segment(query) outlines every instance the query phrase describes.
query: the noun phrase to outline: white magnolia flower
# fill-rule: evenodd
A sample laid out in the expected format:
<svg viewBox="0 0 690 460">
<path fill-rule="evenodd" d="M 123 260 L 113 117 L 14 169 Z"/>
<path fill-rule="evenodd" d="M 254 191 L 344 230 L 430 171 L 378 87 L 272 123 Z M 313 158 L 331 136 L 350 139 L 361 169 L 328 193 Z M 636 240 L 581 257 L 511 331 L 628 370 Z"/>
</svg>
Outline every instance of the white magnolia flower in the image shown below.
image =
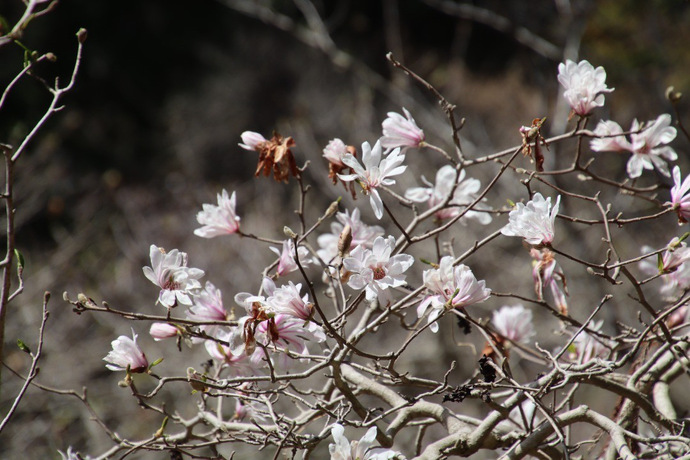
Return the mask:
<svg viewBox="0 0 690 460">
<path fill-rule="evenodd" d="M 222 292 L 218 289 L 209 281 L 207 281 L 203 290 L 196 294 L 193 299 L 194 303 L 189 309 L 186 314 L 187 319 L 195 321 L 226 321 L 230 318 L 223 305 L 222 296 Z M 198 328 L 209 335 L 213 336 L 220 325 L 203 325 Z M 193 337 L 193 341 L 197 342 L 199 340 Z"/>
<path fill-rule="evenodd" d="M 150 251 L 151 267 L 143 267 L 144 275 L 154 284 L 161 288 L 157 302 L 168 308 L 174 307 L 179 304 L 187 306 L 193 305 L 191 295 L 202 286 L 198 280 L 204 275 L 203 270 L 187 267 L 187 254 L 174 249 L 167 253 L 161 248 L 151 244 Z"/>
<path fill-rule="evenodd" d="M 217 341 L 208 339 L 204 341 L 205 349 L 212 358 L 221 362 L 227 369 L 232 376 L 248 376 L 257 374 L 259 370 L 260 366 L 254 362 L 243 352 L 234 353 L 230 346 L 226 346 Z M 236 334 L 234 330 L 218 330 L 214 337 L 220 341 L 231 343 Z"/>
<path fill-rule="evenodd" d="M 256 340 L 265 347 L 258 347 L 250 359 L 255 363 L 263 363 L 266 359 L 266 349 L 280 352 L 293 352 L 299 354 L 308 354 L 307 342 L 322 342 L 327 339 L 322 327 L 312 322 L 307 322 L 285 314 L 277 314 L 259 323 L 256 328 Z M 278 361 L 271 361 L 283 368 L 289 367 L 293 360 L 286 354 L 281 354 Z"/>
<path fill-rule="evenodd" d="M 564 96 L 575 113 L 581 116 L 587 116 L 594 108 L 603 106 L 605 97 L 603 93 L 610 93 L 615 89 L 606 87 L 606 73 L 603 67 L 594 68 L 588 61 L 584 60 L 577 63 L 568 59 L 565 63 L 558 64 L 558 80 L 565 89 Z"/>
<path fill-rule="evenodd" d="M 431 184 L 422 176 L 423 182 L 429 187 L 416 187 L 408 189 L 405 194 L 406 199 L 416 202 L 428 202 L 429 208 L 433 208 L 446 200 L 453 189 L 457 177 L 457 185 L 448 206 L 436 212 L 436 217 L 441 220 L 454 218 L 458 215 L 477 198 L 477 194 L 481 186 L 481 181 L 469 177 L 465 180 L 466 172 L 462 169 L 458 176 L 454 167 L 448 164 L 439 169 L 436 175 L 435 184 Z M 470 210 L 465 213 L 462 223 L 466 219 L 476 219 L 480 224 L 487 225 L 492 221 L 491 214 Z M 479 203 L 473 209 L 490 209 Z"/>
<path fill-rule="evenodd" d="M 268 141 L 259 133 L 250 131 L 246 131 L 241 134 L 242 143 L 238 144 L 241 147 L 246 150 L 252 151 L 259 150 L 259 146 Z"/>
<path fill-rule="evenodd" d="M 526 242 L 532 245 L 546 245 L 552 243 L 554 236 L 554 226 L 555 218 L 558 213 L 560 201 L 560 194 L 557 198 L 553 208 L 551 208 L 551 198 L 544 199 L 540 193 L 535 193 L 532 199 L 526 205 L 522 203 L 517 203 L 515 208 L 509 214 L 509 223 L 500 232 L 507 236 L 516 236 L 524 238 Z"/>
<path fill-rule="evenodd" d="M 121 336 L 111 342 L 112 350 L 102 359 L 110 364 L 105 365 L 110 371 L 126 371 L 128 366 L 131 373 L 142 373 L 147 371 L 149 364 L 145 355 L 136 342 L 137 337 L 132 328 L 132 338 L 125 336 Z"/>
<path fill-rule="evenodd" d="M 383 148 L 390 149 L 401 147 L 403 148 L 418 147 L 424 143 L 425 135 L 423 131 L 419 128 L 409 112 L 403 107 L 404 116 L 394 112 L 388 112 L 388 117 L 382 122 L 383 136 L 380 141 Z"/>
<path fill-rule="evenodd" d="M 667 202 L 666 204 L 670 204 L 675 210 L 678 215 L 679 223 L 686 223 L 690 217 L 690 196 L 688 193 L 690 190 L 690 176 L 686 176 L 685 180 L 681 181 L 681 172 L 679 167 L 675 166 L 673 169 L 673 175 L 674 185 L 671 190 L 671 202 Z"/>
<path fill-rule="evenodd" d="M 418 318 L 422 318 L 430 306 L 432 310 L 426 322 L 431 323 L 430 328 L 433 332 L 438 332 L 438 325 L 436 321 L 446 310 L 454 308 L 463 308 L 470 305 L 483 302 L 490 297 L 491 290 L 485 287 L 485 280 L 478 281 L 468 266 L 463 265 L 453 266 L 453 258 L 445 255 L 441 260 L 438 268 L 425 270 L 423 274 L 424 286 L 433 294 L 426 297 L 417 308 Z"/>
<path fill-rule="evenodd" d="M 628 151 L 632 151 L 632 146 L 622 133 L 624 132 L 619 124 L 610 120 L 607 121 L 601 120 L 593 131 L 595 135 L 600 136 L 591 140 L 590 146 L 593 151 L 610 151 L 615 152 Z"/>
<path fill-rule="evenodd" d="M 536 334 L 532 320 L 532 314 L 531 310 L 525 309 L 523 305 L 518 305 L 514 306 L 504 306 L 499 310 L 493 312 L 492 323 L 496 331 L 503 337 L 517 343 L 523 343 L 527 344 Z"/>
<path fill-rule="evenodd" d="M 576 336 L 574 341 L 575 353 L 570 355 L 573 361 L 577 360 L 581 363 L 586 363 L 596 358 L 605 358 L 608 354 L 608 349 L 604 344 L 601 339 L 592 335 L 585 331 L 583 331 Z M 603 320 L 590 322 L 589 328 L 593 331 L 600 331 L 603 325 Z"/>
<path fill-rule="evenodd" d="M 308 294 L 301 296 L 301 283 L 295 284 L 291 282 L 287 285 L 277 287 L 271 278 L 265 277 L 262 283 L 263 289 L 267 296 L 266 302 L 268 311 L 277 314 L 285 314 L 305 321 L 311 319 L 313 304 L 309 301 Z"/>
<path fill-rule="evenodd" d="M 402 164 L 405 158 L 399 148 L 393 149 L 384 159 L 380 139 L 372 149 L 368 141 L 362 144 L 362 166 L 353 155 L 348 154 L 343 157 L 343 162 L 354 171 L 354 174 L 338 175 L 344 181 L 358 181 L 366 194 L 369 194 L 371 205 L 377 218 L 381 219 L 383 215 L 383 204 L 379 194 L 377 188 L 383 185 L 389 186 L 395 184 L 395 181 L 389 177 L 401 174 L 406 170 L 407 166 Z"/>
<path fill-rule="evenodd" d="M 407 254 L 391 255 L 395 247 L 395 239 L 392 235 L 386 238 L 377 237 L 371 250 L 360 246 L 352 250 L 349 257 L 345 258 L 343 262 L 345 269 L 352 273 L 347 284 L 354 289 L 366 289 L 366 298 L 370 301 L 378 297 L 382 305 L 386 305 L 390 299 L 390 294 L 386 291 L 390 287 L 397 287 L 405 284 L 405 277 L 404 272 L 414 263 L 414 258 Z"/>
<path fill-rule="evenodd" d="M 320 248 L 317 252 L 318 256 L 325 262 L 330 264 L 338 255 L 338 242 L 341 234 L 345 227 L 349 224 L 352 238 L 350 246 L 350 250 L 358 246 L 363 246 L 370 249 L 376 237 L 384 235 L 384 230 L 381 226 L 375 225 L 368 225 L 360 220 L 360 212 L 358 208 L 355 208 L 350 216 L 349 210 L 335 214 L 338 222 L 331 223 L 331 233 L 323 234 L 318 237 L 317 241 Z"/>
<path fill-rule="evenodd" d="M 670 173 L 666 161 L 675 161 L 678 157 L 674 149 L 666 144 L 675 139 L 677 132 L 676 128 L 670 126 L 672 117 L 668 114 L 662 114 L 655 120 L 643 124 L 634 119 L 631 128 L 630 142 L 623 135 L 615 136 L 623 131 L 619 125 L 612 121 L 600 121 L 594 131 L 595 135 L 616 137 L 606 137 L 592 140 L 590 146 L 593 151 L 629 151 L 633 154 L 627 164 L 627 172 L 630 178 L 638 178 L 642 173 L 643 169 L 651 170 L 655 168 L 662 174 L 669 177 Z"/>
<path fill-rule="evenodd" d="M 339 167 L 344 167 L 345 165 L 342 160 L 344 156 L 348 154 L 347 147 L 341 139 L 337 138 L 331 140 L 323 150 L 323 157 L 333 164 Z"/>
<path fill-rule="evenodd" d="M 195 235 L 206 238 L 210 238 L 223 235 L 236 233 L 239 229 L 240 223 L 240 218 L 236 214 L 236 195 L 234 191 L 229 198 L 227 190 L 223 189 L 221 194 L 217 195 L 218 205 L 207 204 L 203 204 L 203 210 L 198 213 L 196 217 L 198 222 L 203 226 L 193 231 Z"/>
<path fill-rule="evenodd" d="M 283 240 L 282 251 L 275 247 L 269 247 L 269 249 L 279 256 L 279 261 L 276 272 L 280 277 L 299 269 L 294 257 L 295 255 L 294 243 L 292 239 Z M 298 246 L 297 254 L 299 258 L 299 261 L 303 268 L 311 264 L 313 260 L 307 248 L 302 246 Z"/>
<path fill-rule="evenodd" d="M 391 450 L 380 448 L 372 448 L 376 438 L 377 428 L 372 426 L 359 441 L 349 441 L 344 435 L 344 427 L 339 424 L 334 424 L 331 429 L 331 434 L 335 443 L 329 445 L 330 460 L 390 460 L 397 459 L 404 460 L 404 457 L 399 453 Z"/>
</svg>

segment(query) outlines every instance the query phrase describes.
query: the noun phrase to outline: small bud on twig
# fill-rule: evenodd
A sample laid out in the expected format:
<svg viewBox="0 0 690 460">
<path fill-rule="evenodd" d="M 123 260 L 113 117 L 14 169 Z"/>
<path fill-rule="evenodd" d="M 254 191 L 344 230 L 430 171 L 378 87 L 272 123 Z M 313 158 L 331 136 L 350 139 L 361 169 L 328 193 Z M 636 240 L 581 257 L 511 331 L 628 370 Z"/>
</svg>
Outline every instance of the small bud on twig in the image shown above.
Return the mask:
<svg viewBox="0 0 690 460">
<path fill-rule="evenodd" d="M 76 35 L 78 40 L 80 44 L 82 44 L 86 41 L 88 34 L 86 29 L 84 28 L 80 28 Z"/>
<path fill-rule="evenodd" d="M 290 227 L 286 226 L 284 226 L 283 231 L 286 237 L 293 239 L 297 237 L 297 235 Z"/>
<path fill-rule="evenodd" d="M 339 237 L 338 244 L 338 254 L 341 258 L 349 252 L 350 247 L 352 240 L 352 230 L 349 224 L 344 227 Z"/>
<path fill-rule="evenodd" d="M 665 95 L 668 100 L 673 103 L 675 103 L 679 101 L 682 97 L 682 92 L 676 91 L 674 87 L 675 86 L 669 86 L 666 90 Z"/>
</svg>

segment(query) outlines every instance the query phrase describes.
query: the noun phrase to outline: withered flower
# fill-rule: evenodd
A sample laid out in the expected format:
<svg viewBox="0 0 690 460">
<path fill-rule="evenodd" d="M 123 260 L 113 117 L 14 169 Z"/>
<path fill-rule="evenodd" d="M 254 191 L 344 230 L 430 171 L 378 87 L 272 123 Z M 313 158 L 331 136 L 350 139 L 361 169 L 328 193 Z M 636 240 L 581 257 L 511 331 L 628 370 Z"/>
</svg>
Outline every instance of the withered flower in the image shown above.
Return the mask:
<svg viewBox="0 0 690 460">
<path fill-rule="evenodd" d="M 299 177 L 299 172 L 293 155 L 290 149 L 296 145 L 292 137 L 284 137 L 279 134 L 274 132 L 273 137 L 269 140 L 262 141 L 257 137 L 256 142 L 238 144 L 246 150 L 253 150 L 259 152 L 259 157 L 255 177 L 262 173 L 265 176 L 269 176 L 272 172 L 275 180 L 279 182 L 283 182 L 287 183 L 290 175 L 294 177 Z M 243 142 L 249 131 L 242 134 Z"/>
</svg>

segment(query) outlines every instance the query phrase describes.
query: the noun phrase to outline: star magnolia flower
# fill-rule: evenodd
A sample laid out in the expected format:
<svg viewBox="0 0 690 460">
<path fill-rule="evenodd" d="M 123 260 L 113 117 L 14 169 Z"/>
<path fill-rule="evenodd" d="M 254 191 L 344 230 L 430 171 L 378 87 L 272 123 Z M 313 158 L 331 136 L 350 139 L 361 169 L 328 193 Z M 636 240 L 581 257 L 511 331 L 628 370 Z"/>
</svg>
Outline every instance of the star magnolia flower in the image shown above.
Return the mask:
<svg viewBox="0 0 690 460">
<path fill-rule="evenodd" d="M 366 224 L 360 220 L 360 212 L 358 208 L 355 208 L 350 216 L 349 210 L 335 214 L 338 222 L 331 223 L 331 233 L 320 235 L 317 240 L 320 248 L 317 252 L 318 256 L 327 264 L 332 262 L 338 255 L 338 242 L 343 229 L 349 224 L 352 238 L 349 250 L 353 249 L 358 246 L 363 246 L 370 249 L 373 245 L 373 241 L 379 236 L 383 236 L 385 232 L 381 226 L 375 225 L 371 226 Z"/>
<path fill-rule="evenodd" d="M 464 208 L 475 200 L 481 184 L 479 180 L 471 178 L 464 180 L 466 174 L 465 170 L 460 171 L 459 175 L 456 175 L 456 170 L 450 164 L 438 169 L 435 180 L 435 184 L 431 184 L 422 176 L 423 182 L 429 187 L 417 187 L 408 189 L 404 196 L 408 199 L 415 202 L 428 202 L 429 208 L 433 208 L 447 199 L 453 189 L 457 177 L 457 186 L 447 207 L 436 212 L 436 217 L 441 220 L 454 218 L 462 212 Z M 464 218 L 475 219 L 481 224 L 486 225 L 492 221 L 491 215 L 487 213 L 468 210 L 460 222 L 464 222 Z M 490 209 L 478 203 L 474 209 Z"/>
<path fill-rule="evenodd" d="M 414 258 L 407 254 L 391 255 L 395 247 L 395 239 L 392 235 L 385 238 L 377 236 L 371 250 L 360 246 L 352 250 L 349 257 L 345 258 L 343 262 L 344 268 L 352 273 L 347 284 L 354 289 L 366 289 L 366 299 L 371 301 L 378 297 L 382 305 L 386 305 L 390 299 L 390 294 L 386 291 L 390 287 L 397 287 L 405 284 L 405 277 L 404 272 L 414 263 Z"/>
<path fill-rule="evenodd" d="M 149 364 L 144 353 L 136 343 L 137 337 L 132 328 L 132 339 L 126 336 L 121 336 L 111 342 L 112 349 L 103 360 L 109 363 L 105 367 L 112 371 L 125 371 L 129 366 L 129 372 L 134 373 L 142 373 L 147 371 Z"/>
<path fill-rule="evenodd" d="M 278 314 L 258 324 L 256 328 L 256 340 L 270 350 L 287 352 L 288 351 L 300 354 L 308 353 L 307 342 L 312 341 L 321 343 L 326 340 L 326 336 L 321 326 L 311 322 L 306 323 L 302 320 L 283 314 Z M 267 358 L 266 351 L 263 347 L 257 347 L 255 352 L 250 359 L 257 364 L 264 362 Z M 283 368 L 289 367 L 293 360 L 286 354 L 280 354 L 278 362 L 272 361 Z"/>
<path fill-rule="evenodd" d="M 673 169 L 673 175 L 674 185 L 671 190 L 671 202 L 667 203 L 671 205 L 678 215 L 679 223 L 686 223 L 690 217 L 690 195 L 687 194 L 690 190 L 690 176 L 686 177 L 681 183 L 681 172 L 679 167 L 675 166 Z"/>
<path fill-rule="evenodd" d="M 198 213 L 196 217 L 198 222 L 204 226 L 193 231 L 195 235 L 206 238 L 211 238 L 222 235 L 235 233 L 239 230 L 240 220 L 235 211 L 236 203 L 236 195 L 234 191 L 229 198 L 228 193 L 225 189 L 217 197 L 218 205 L 207 204 L 203 204 L 203 210 Z"/>
<path fill-rule="evenodd" d="M 144 275 L 154 284 L 161 288 L 157 302 L 168 308 L 174 307 L 179 304 L 187 306 L 192 306 L 191 294 L 202 286 L 197 279 L 204 275 L 203 270 L 187 267 L 187 254 L 174 249 L 167 253 L 161 248 L 151 244 L 150 251 L 151 267 L 143 267 Z"/>
<path fill-rule="evenodd" d="M 252 151 L 256 151 L 260 150 L 260 145 L 268 141 L 259 133 L 250 131 L 246 131 L 241 134 L 242 143 L 238 144 L 241 147 L 246 150 Z"/>
<path fill-rule="evenodd" d="M 425 137 L 423 130 L 419 128 L 409 112 L 403 107 L 404 116 L 394 112 L 388 112 L 388 117 L 382 122 L 383 136 L 380 141 L 383 148 L 387 149 L 391 149 L 399 147 L 405 148 L 414 147 L 419 147 L 424 143 Z"/>
<path fill-rule="evenodd" d="M 344 156 L 349 153 L 347 147 L 341 139 L 337 138 L 331 140 L 323 150 L 323 157 L 333 164 L 341 168 L 345 166 L 342 160 Z"/>
<path fill-rule="evenodd" d="M 587 116 L 594 108 L 603 106 L 605 97 L 603 93 L 609 93 L 615 90 L 607 87 L 605 82 L 606 78 L 606 73 L 603 67 L 594 68 L 588 61 L 584 60 L 577 63 L 568 59 L 565 63 L 558 64 L 558 80 L 565 89 L 564 96 L 575 113 L 581 116 Z"/>
<path fill-rule="evenodd" d="M 257 364 L 251 361 L 247 355 L 243 353 L 233 353 L 230 347 L 213 340 L 205 340 L 204 345 L 208 353 L 212 358 L 221 362 L 226 366 L 232 376 L 248 376 L 256 374 L 259 370 Z M 219 340 L 230 343 L 233 335 L 232 331 L 225 330 L 218 331 L 214 337 Z"/>
<path fill-rule="evenodd" d="M 627 164 L 627 173 L 631 179 L 639 177 L 644 169 L 651 170 L 655 168 L 662 174 L 669 178 L 670 174 L 666 160 L 675 161 L 678 155 L 672 147 L 665 145 L 672 141 L 677 136 L 677 130 L 671 126 L 671 115 L 662 113 L 657 119 L 643 124 L 634 119 L 631 128 L 630 142 L 627 141 L 623 135 L 617 136 L 616 135 L 623 132 L 620 126 L 612 121 L 600 121 L 593 133 L 600 136 L 614 136 L 591 140 L 590 146 L 593 151 L 629 151 L 633 154 Z"/>
<path fill-rule="evenodd" d="M 608 353 L 608 349 L 599 338 L 592 335 L 585 331 L 583 331 L 574 339 L 575 353 L 571 355 L 571 359 L 579 361 L 581 363 L 586 363 L 596 358 L 605 358 Z M 593 331 L 600 331 L 603 324 L 603 320 L 597 321 L 599 322 L 594 321 L 588 326 Z"/>
<path fill-rule="evenodd" d="M 207 281 L 203 290 L 194 296 L 194 303 L 189 309 L 186 314 L 187 319 L 195 321 L 228 321 L 229 315 L 223 305 L 222 296 L 222 292 L 214 286 L 211 282 Z M 217 325 L 203 325 L 198 328 L 213 337 L 216 330 L 221 326 Z M 201 339 L 193 338 L 193 342 L 197 342 Z"/>
<path fill-rule="evenodd" d="M 294 257 L 295 252 L 293 240 L 283 240 L 282 251 L 275 247 L 270 247 L 268 248 L 279 256 L 279 262 L 276 272 L 279 276 L 283 276 L 294 271 L 298 270 L 298 267 Z M 305 267 L 313 262 L 308 250 L 302 246 L 298 246 L 298 255 L 300 264 Z"/>
<path fill-rule="evenodd" d="M 554 235 L 554 226 L 555 218 L 558 213 L 560 201 L 560 194 L 557 198 L 553 208 L 551 208 L 551 198 L 544 199 L 540 193 L 535 193 L 532 199 L 526 205 L 522 203 L 517 203 L 516 207 L 509 214 L 509 223 L 500 232 L 507 236 L 518 236 L 524 238 L 526 242 L 532 245 L 548 245 L 553 241 Z"/>
<path fill-rule="evenodd" d="M 515 306 L 504 306 L 499 310 L 493 312 L 492 323 L 496 331 L 503 337 L 517 343 L 523 343 L 527 344 L 536 334 L 533 326 L 532 317 L 532 311 L 525 309 L 523 305 L 517 305 Z"/>
<path fill-rule="evenodd" d="M 377 428 L 372 426 L 359 441 L 349 441 L 344 436 L 344 427 L 339 424 L 334 424 L 331 429 L 331 435 L 333 436 L 334 444 L 329 444 L 330 460 L 382 460 L 405 459 L 400 453 L 390 450 L 380 448 L 370 449 L 376 438 Z"/>
<path fill-rule="evenodd" d="M 350 154 L 343 156 L 343 162 L 354 171 L 354 174 L 344 175 L 338 175 L 344 181 L 358 181 L 362 187 L 365 193 L 370 195 L 370 202 L 377 219 L 381 219 L 383 215 L 383 204 L 379 194 L 377 188 L 383 185 L 394 185 L 396 181 L 389 177 L 401 174 L 406 170 L 407 166 L 401 165 L 405 158 L 404 154 L 401 154 L 399 147 L 393 150 L 382 160 L 383 156 L 380 139 L 372 149 L 368 142 L 362 143 L 362 161 L 364 166 L 360 165 L 356 158 Z"/>
<path fill-rule="evenodd" d="M 454 308 L 463 308 L 470 305 L 483 302 L 490 297 L 491 290 L 485 287 L 485 281 L 476 279 L 470 268 L 464 265 L 453 266 L 453 258 L 445 255 L 441 260 L 438 268 L 425 270 L 423 274 L 424 285 L 433 295 L 427 296 L 420 304 L 417 309 L 418 318 L 422 318 L 429 307 L 433 308 L 427 320 L 430 324 L 430 330 L 435 333 L 439 330 L 436 321 L 446 310 Z"/>
<path fill-rule="evenodd" d="M 291 282 L 278 288 L 270 278 L 266 277 L 263 281 L 262 286 L 267 296 L 266 302 L 269 311 L 278 314 L 285 314 L 305 321 L 311 319 L 313 304 L 309 301 L 307 293 L 302 297 L 300 293 L 302 285 L 298 283 L 297 286 Z"/>
</svg>

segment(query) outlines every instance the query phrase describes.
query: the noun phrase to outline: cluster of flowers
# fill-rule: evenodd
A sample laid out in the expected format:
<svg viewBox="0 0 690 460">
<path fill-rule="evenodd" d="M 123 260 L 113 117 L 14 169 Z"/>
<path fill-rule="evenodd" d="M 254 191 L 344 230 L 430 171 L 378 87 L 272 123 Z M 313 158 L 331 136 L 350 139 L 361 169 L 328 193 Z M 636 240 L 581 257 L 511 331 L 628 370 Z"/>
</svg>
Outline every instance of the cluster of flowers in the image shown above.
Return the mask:
<svg viewBox="0 0 690 460">
<path fill-rule="evenodd" d="M 413 255 L 397 252 L 395 236 L 386 235 L 382 226 L 363 223 L 359 209 L 337 213 L 329 232 L 317 237 L 318 249 L 313 253 L 295 236 L 282 242 L 282 248 L 270 247 L 278 256 L 274 278 L 263 278 L 259 294 L 242 292 L 234 296 L 235 303 L 246 311 L 233 327 L 226 324 L 232 317 L 223 305 L 222 294 L 210 281 L 201 286 L 204 271 L 188 266 L 187 255 L 175 249 L 167 252 L 153 244 L 150 248 L 151 267 L 144 267 L 144 275 L 160 289 L 157 303 L 169 310 L 180 306 L 195 327 L 155 322 L 149 332 L 155 340 L 177 337 L 191 338 L 193 343 L 203 342 L 209 355 L 224 365 L 234 377 L 262 373 L 270 362 L 270 368 L 286 368 L 307 355 L 309 342 L 325 342 L 327 333 L 314 315 L 315 305 L 298 282 L 278 285 L 274 280 L 309 265 L 321 265 L 326 283 L 338 282 L 364 293 L 366 300 L 385 307 L 393 304 L 395 290 L 406 285 L 406 273 L 415 262 Z M 329 163 L 331 180 L 339 180 L 354 194 L 356 183 L 368 197 L 375 216 L 380 220 L 387 209 L 379 191 L 396 183 L 394 177 L 406 172 L 405 155 L 409 149 L 433 148 L 409 112 L 403 108 L 404 116 L 392 111 L 382 124 L 383 136 L 373 145 L 363 142 L 359 161 L 357 149 L 336 138 L 323 149 L 323 156 Z M 555 223 L 561 202 L 561 195 L 554 199 L 535 192 L 526 203 L 517 203 L 508 215 L 508 222 L 501 230 L 502 235 L 522 238 L 533 261 L 532 277 L 538 301 L 548 289 L 561 314 L 568 316 L 566 278 L 554 255 Z M 655 169 L 669 177 L 667 161 L 677 160 L 677 154 L 668 144 L 677 136 L 669 115 L 664 114 L 646 124 L 634 121 L 628 134 L 615 121 L 600 121 L 590 145 L 593 151 L 625 151 L 633 153 L 626 166 L 630 179 L 640 177 L 644 169 Z M 426 318 L 428 328 L 436 334 L 440 317 L 486 301 L 492 295 L 484 280 L 478 280 L 470 268 L 448 255 L 422 273 L 425 292 L 417 308 L 418 319 Z M 425 203 L 438 221 L 460 218 L 464 225 L 469 219 L 484 225 L 492 223 L 491 209 L 483 200 L 480 181 L 469 177 L 461 166 L 445 165 L 438 170 L 433 183 L 422 177 L 423 187 L 413 187 L 404 192 L 405 199 L 415 203 Z M 602 67 L 594 68 L 588 61 L 568 61 L 559 66 L 558 79 L 575 116 L 588 117 L 595 108 L 603 106 L 605 94 L 614 91 L 605 85 L 606 73 Z M 291 151 L 295 141 L 276 134 L 269 140 L 257 132 L 243 132 L 241 148 L 260 153 L 256 172 L 287 182 L 290 177 L 301 178 Z M 690 249 L 678 238 L 671 241 L 655 266 L 646 260 L 641 263 L 643 271 L 663 279 L 662 295 L 674 299 L 690 288 Z M 519 304 L 494 310 L 491 325 L 496 345 L 529 344 L 535 336 L 531 311 Z M 196 217 L 201 226 L 194 233 L 203 238 L 240 233 L 240 219 L 236 211 L 236 194 L 223 190 L 217 197 L 217 205 L 205 204 Z M 132 338 L 122 336 L 112 342 L 112 351 L 104 358 L 110 370 L 144 374 L 151 367 L 132 329 Z M 359 442 L 347 442 L 342 425 L 335 424 L 330 431 L 336 443 L 330 445 L 331 458 L 381 459 L 402 457 L 398 452 L 370 450 L 377 431 L 372 427 Z M 570 359 L 582 362 L 608 356 L 609 348 L 597 337 L 604 321 L 593 321 L 575 335 Z M 682 179 L 679 167 L 674 167 L 670 206 L 676 211 L 681 222 L 690 219 L 690 178 Z M 237 417 L 260 417 L 260 411 L 238 400 Z"/>
</svg>

